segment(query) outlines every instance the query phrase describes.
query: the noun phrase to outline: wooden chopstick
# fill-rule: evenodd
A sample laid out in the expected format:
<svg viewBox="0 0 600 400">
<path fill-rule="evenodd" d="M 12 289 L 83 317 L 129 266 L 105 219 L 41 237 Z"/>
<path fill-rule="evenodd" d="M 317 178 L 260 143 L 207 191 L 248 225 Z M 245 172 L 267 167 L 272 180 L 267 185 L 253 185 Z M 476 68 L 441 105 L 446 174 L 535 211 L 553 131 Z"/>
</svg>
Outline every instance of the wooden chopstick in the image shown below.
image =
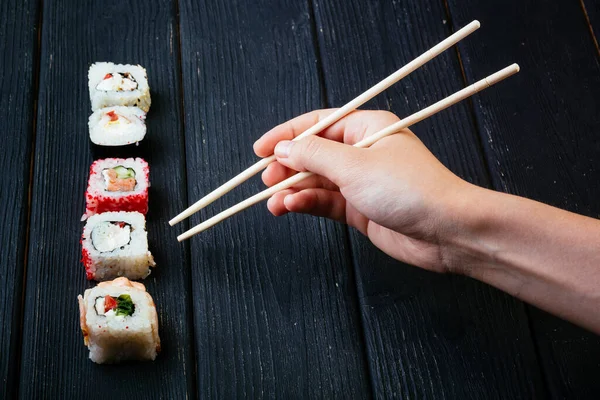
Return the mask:
<svg viewBox="0 0 600 400">
<path fill-rule="evenodd" d="M 475 20 L 450 36 L 386 78 L 375 85 L 298 136 L 292 140 L 299 140 L 305 137 L 319 133 L 326 128 L 339 120 L 408 75 L 412 72 L 471 34 L 480 27 L 479 21 Z M 272 155 L 262 159 L 199 200 L 168 222 L 171 226 L 187 218 L 224 195 L 262 170 L 277 159 Z"/>
<path fill-rule="evenodd" d="M 365 138 L 354 145 L 355 147 L 366 148 L 384 137 L 394 134 L 447 108 L 484 89 L 489 87 L 518 72 L 520 67 L 516 64 L 513 64 L 467 87 L 400 121 L 385 128 L 370 136 Z M 177 239 L 180 242 L 211 227 L 229 217 L 259 202 L 267 199 L 279 191 L 292 187 L 304 179 L 314 174 L 310 172 L 303 172 L 295 175 L 255 195 L 220 213 L 178 236 Z"/>
</svg>

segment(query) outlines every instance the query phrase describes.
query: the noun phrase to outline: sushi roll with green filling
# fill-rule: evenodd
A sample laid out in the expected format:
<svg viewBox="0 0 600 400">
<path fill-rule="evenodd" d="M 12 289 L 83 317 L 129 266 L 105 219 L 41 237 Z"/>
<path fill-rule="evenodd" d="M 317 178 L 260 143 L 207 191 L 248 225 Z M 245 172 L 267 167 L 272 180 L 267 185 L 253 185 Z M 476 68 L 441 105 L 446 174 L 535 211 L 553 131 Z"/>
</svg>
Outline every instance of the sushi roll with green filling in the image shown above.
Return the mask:
<svg viewBox="0 0 600 400">
<path fill-rule="evenodd" d="M 142 213 L 134 212 L 106 212 L 104 213 L 96 214 L 87 219 L 82 238 L 82 261 L 86 270 L 86 275 L 89 280 L 103 281 L 123 276 L 132 279 L 144 279 L 150 274 L 150 268 L 156 265 L 148 248 L 147 235 L 145 228 L 145 219 Z"/>
<path fill-rule="evenodd" d="M 133 106 L 138 107 L 145 112 L 148 112 L 151 102 L 146 70 L 139 65 L 129 65 L 115 64 L 108 62 L 99 62 L 91 65 L 88 74 L 88 81 L 92 110 L 96 110 L 110 106 Z"/>
<path fill-rule="evenodd" d="M 133 282 L 126 278 L 122 277 L 111 281 L 101 283 L 91 289 L 86 290 L 83 296 L 78 296 L 80 315 L 80 325 L 83 335 L 85 344 L 89 349 L 89 358 L 96 363 L 116 363 L 128 360 L 154 360 L 160 350 L 160 340 L 158 332 L 158 322 L 156 309 L 152 297 L 147 293 L 144 284 Z"/>
<path fill-rule="evenodd" d="M 148 163 L 141 158 L 107 158 L 94 161 L 90 168 L 90 173 L 86 195 L 86 212 L 81 219 L 85 221 L 90 215 L 111 211 L 136 211 L 146 215 L 148 208 L 149 168 Z"/>
</svg>

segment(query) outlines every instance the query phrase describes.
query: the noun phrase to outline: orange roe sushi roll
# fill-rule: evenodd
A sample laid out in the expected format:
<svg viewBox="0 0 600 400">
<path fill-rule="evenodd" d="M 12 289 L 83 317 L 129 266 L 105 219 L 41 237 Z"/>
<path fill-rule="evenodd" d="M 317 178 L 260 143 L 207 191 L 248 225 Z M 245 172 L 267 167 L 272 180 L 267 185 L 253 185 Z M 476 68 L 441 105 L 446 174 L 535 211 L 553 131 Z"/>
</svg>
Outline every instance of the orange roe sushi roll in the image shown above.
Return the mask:
<svg viewBox="0 0 600 400">
<path fill-rule="evenodd" d="M 90 168 L 90 175 L 86 195 L 86 212 L 81 219 L 84 220 L 95 214 L 113 211 L 136 211 L 143 214 L 147 213 L 148 207 L 149 169 L 148 163 L 140 158 L 108 158 L 94 161 Z"/>
<path fill-rule="evenodd" d="M 101 364 L 108 364 L 131 360 L 154 360 L 161 349 L 156 308 L 153 300 L 143 284 L 131 281 L 123 277 L 111 281 L 99 283 L 96 287 L 86 290 L 83 296 L 79 295 L 78 299 L 80 314 L 80 325 L 83 335 L 85 345 L 89 348 L 89 357 L 93 362 Z"/>
</svg>

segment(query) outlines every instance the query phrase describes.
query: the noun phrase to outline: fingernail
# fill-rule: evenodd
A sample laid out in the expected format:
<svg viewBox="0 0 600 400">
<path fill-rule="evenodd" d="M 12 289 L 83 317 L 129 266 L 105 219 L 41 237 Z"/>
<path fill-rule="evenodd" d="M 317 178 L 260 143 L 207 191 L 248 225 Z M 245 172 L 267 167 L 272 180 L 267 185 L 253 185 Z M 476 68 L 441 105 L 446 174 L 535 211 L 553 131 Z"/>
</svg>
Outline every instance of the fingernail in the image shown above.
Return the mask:
<svg viewBox="0 0 600 400">
<path fill-rule="evenodd" d="M 284 202 L 283 200 L 284 206 L 289 207 L 290 203 L 292 200 L 292 196 L 291 194 L 284 196 Z"/>
<path fill-rule="evenodd" d="M 293 146 L 293 142 L 291 141 L 282 141 L 277 144 L 275 148 L 274 153 L 277 157 L 283 158 L 287 158 L 289 155 L 291 151 L 291 147 Z"/>
</svg>

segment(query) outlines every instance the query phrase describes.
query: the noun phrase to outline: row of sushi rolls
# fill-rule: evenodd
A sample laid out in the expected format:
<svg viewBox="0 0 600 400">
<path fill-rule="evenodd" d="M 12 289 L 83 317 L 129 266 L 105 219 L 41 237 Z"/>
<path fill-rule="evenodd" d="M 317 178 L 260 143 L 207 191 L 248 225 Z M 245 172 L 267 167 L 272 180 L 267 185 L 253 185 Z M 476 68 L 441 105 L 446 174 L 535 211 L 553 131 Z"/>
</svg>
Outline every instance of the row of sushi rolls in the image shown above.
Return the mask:
<svg viewBox="0 0 600 400">
<path fill-rule="evenodd" d="M 82 259 L 88 279 L 98 281 L 97 285 L 78 297 L 80 316 L 80 324 L 85 344 L 89 350 L 89 358 L 96 363 L 116 363 L 127 360 L 154 360 L 160 350 L 157 313 L 152 297 L 148 294 L 143 284 L 132 281 L 146 278 L 155 264 L 148 247 L 145 216 L 148 210 L 149 166 L 142 158 L 107 158 L 95 160 L 90 167 L 88 187 L 85 195 L 86 211 L 81 219 L 86 221 L 81 240 L 82 246 Z M 125 65 L 103 62 L 92 64 L 88 71 L 90 99 L 93 112 L 89 119 L 89 131 L 91 142 L 101 146 L 125 146 L 141 141 L 146 133 L 145 118 L 151 103 L 146 70 L 138 65 Z"/>
</svg>

